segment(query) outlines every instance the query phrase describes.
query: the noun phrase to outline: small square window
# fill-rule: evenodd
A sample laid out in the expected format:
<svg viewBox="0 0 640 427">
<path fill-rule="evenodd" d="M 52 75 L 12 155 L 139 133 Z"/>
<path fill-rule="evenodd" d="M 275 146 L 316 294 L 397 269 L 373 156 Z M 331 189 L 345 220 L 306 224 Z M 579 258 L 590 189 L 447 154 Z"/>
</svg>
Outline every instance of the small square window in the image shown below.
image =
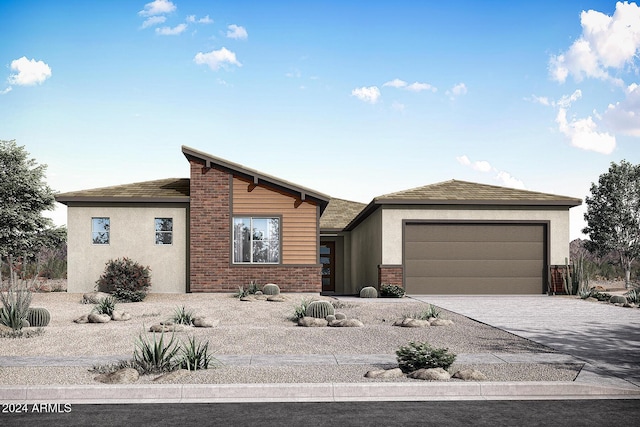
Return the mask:
<svg viewBox="0 0 640 427">
<path fill-rule="evenodd" d="M 172 245 L 173 222 L 173 218 L 155 218 L 155 241 L 156 245 Z"/>
<path fill-rule="evenodd" d="M 93 217 L 92 220 L 92 240 L 93 244 L 100 245 L 108 245 L 110 242 L 110 217 Z"/>
</svg>

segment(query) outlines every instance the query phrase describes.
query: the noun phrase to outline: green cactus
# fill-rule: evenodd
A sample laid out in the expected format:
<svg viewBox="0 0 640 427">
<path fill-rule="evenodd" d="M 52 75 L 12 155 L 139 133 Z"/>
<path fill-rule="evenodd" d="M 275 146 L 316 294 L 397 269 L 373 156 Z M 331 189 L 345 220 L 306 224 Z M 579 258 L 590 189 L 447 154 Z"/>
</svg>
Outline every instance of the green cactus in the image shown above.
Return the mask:
<svg viewBox="0 0 640 427">
<path fill-rule="evenodd" d="M 305 316 L 309 317 L 313 317 L 317 318 L 324 319 L 329 315 L 334 315 L 334 307 L 330 302 L 326 301 L 312 301 L 307 307 L 306 311 Z"/>
<path fill-rule="evenodd" d="M 360 292 L 360 298 L 377 298 L 378 294 L 376 289 L 371 286 L 367 286 L 369 287 L 364 287 Z"/>
<path fill-rule="evenodd" d="M 276 295 L 280 294 L 280 289 L 278 285 L 274 284 L 267 284 L 263 287 L 262 291 L 264 295 Z"/>
<path fill-rule="evenodd" d="M 48 325 L 50 321 L 50 315 L 49 311 L 45 308 L 39 307 L 32 307 L 28 309 L 27 319 L 29 323 L 32 327 L 44 327 Z"/>
</svg>

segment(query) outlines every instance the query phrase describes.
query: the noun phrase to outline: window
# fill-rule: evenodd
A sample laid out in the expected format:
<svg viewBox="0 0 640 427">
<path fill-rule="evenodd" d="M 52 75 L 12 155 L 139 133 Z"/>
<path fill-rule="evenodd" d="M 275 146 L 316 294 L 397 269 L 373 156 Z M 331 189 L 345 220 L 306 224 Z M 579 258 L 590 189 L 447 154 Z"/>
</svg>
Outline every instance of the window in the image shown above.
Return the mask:
<svg viewBox="0 0 640 427">
<path fill-rule="evenodd" d="M 280 262 L 280 218 L 234 217 L 233 222 L 233 263 L 269 263 L 276 264 Z"/>
<path fill-rule="evenodd" d="M 155 241 L 156 245 L 172 245 L 173 218 L 155 218 Z"/>
<path fill-rule="evenodd" d="M 110 218 L 106 217 L 93 217 L 92 220 L 92 240 L 93 244 L 102 245 L 108 245 L 110 241 Z"/>
</svg>

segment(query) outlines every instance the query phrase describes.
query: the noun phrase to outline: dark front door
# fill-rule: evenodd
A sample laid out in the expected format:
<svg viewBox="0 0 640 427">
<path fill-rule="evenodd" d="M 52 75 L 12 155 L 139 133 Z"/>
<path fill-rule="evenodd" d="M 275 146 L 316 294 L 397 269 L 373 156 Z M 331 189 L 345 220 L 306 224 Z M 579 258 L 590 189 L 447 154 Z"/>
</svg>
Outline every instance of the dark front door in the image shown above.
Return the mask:
<svg viewBox="0 0 640 427">
<path fill-rule="evenodd" d="M 322 292 L 335 292 L 335 242 L 321 242 L 320 247 L 320 262 L 322 265 Z"/>
</svg>

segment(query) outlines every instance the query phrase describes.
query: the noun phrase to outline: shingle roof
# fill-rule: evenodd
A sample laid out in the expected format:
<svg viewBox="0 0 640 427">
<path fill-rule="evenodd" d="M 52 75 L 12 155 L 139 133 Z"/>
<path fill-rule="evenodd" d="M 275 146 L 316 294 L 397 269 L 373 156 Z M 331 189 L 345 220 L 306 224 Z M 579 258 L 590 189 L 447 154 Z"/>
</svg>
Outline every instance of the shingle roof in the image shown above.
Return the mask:
<svg viewBox="0 0 640 427">
<path fill-rule="evenodd" d="M 320 226 L 321 230 L 343 230 L 366 206 L 366 204 L 357 202 L 334 198 L 332 198 L 322 215 L 320 219 Z"/>
<path fill-rule="evenodd" d="M 70 202 L 185 202 L 189 202 L 189 178 L 169 178 L 157 180 L 149 181 L 113 186 L 84 190 L 62 193 L 55 196 L 58 202 L 66 204 Z"/>
<path fill-rule="evenodd" d="M 376 203 L 419 202 L 425 204 L 444 202 L 448 204 L 454 203 L 475 204 L 543 204 L 573 206 L 580 205 L 582 201 L 577 198 L 538 192 L 456 180 L 450 180 L 442 182 L 379 196 L 373 199 Z"/>
</svg>

